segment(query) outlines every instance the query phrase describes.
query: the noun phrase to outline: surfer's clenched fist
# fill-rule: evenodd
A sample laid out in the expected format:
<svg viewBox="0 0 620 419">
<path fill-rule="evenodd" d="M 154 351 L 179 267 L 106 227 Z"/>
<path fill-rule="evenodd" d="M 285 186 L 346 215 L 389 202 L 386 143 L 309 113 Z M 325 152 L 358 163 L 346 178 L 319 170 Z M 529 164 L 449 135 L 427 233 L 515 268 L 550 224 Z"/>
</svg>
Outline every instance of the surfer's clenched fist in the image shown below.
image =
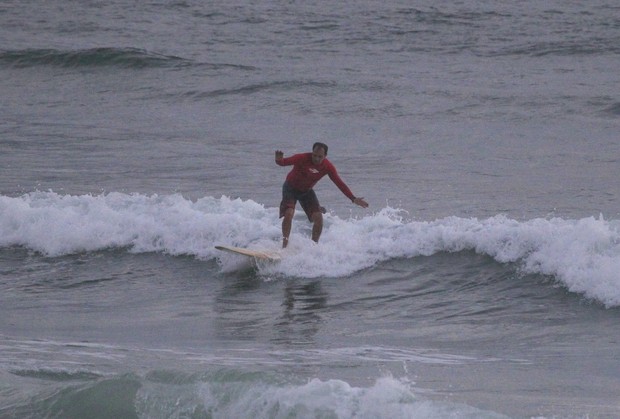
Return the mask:
<svg viewBox="0 0 620 419">
<path fill-rule="evenodd" d="M 277 162 L 281 161 L 284 157 L 284 153 L 282 151 L 278 150 L 276 150 L 275 153 L 275 161 Z"/>
</svg>

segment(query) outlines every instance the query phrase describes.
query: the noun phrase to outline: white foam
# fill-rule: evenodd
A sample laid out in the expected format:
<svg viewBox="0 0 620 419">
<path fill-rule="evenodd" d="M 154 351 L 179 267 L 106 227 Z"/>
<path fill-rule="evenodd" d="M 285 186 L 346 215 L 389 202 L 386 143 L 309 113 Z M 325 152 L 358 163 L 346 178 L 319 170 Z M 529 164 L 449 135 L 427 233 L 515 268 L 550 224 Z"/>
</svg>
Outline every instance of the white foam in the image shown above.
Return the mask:
<svg viewBox="0 0 620 419">
<path fill-rule="evenodd" d="M 260 266 L 261 272 L 268 276 L 327 277 L 347 276 L 391 258 L 408 258 L 440 252 L 453 252 L 467 249 L 488 255 L 502 263 L 518 263 L 524 272 L 552 275 L 570 290 L 601 302 L 609 307 L 620 305 L 620 226 L 618 222 L 591 217 L 578 220 L 552 219 L 535 219 L 522 222 L 500 215 L 486 219 L 450 217 L 431 221 L 413 221 L 404 219 L 399 211 L 391 208 L 385 208 L 377 213 L 358 219 L 344 219 L 328 214 L 325 218 L 325 229 L 319 246 L 310 240 L 310 225 L 300 211 L 294 222 L 290 245 L 280 263 Z M 251 200 L 205 197 L 194 202 L 179 195 L 153 196 L 117 193 L 75 196 L 57 194 L 53 192 L 35 192 L 16 198 L 0 196 L 0 247 L 23 246 L 50 256 L 57 256 L 87 251 L 124 247 L 133 252 L 163 252 L 174 255 L 185 254 L 207 259 L 218 257 L 224 268 L 234 267 L 240 261 L 214 249 L 215 244 L 254 247 L 273 250 L 280 246 L 281 234 L 277 208 L 267 208 Z"/>
<path fill-rule="evenodd" d="M 435 418 L 439 417 L 462 418 L 505 418 L 493 412 L 484 411 L 462 404 L 439 402 L 423 399 L 416 395 L 408 383 L 389 377 L 383 377 L 367 388 L 350 386 L 346 381 L 335 379 L 328 380 L 312 379 L 305 384 L 273 385 L 252 382 L 245 388 L 234 388 L 228 382 L 224 385 L 205 384 L 202 391 L 205 406 L 215 418 L 226 417 L 280 418 L 294 417 L 299 418 L 333 417 L 342 418 Z"/>
<path fill-rule="evenodd" d="M 24 246 L 50 256 L 57 256 L 86 251 L 94 251 L 108 248 L 127 247 L 136 252 L 166 252 L 174 255 L 189 254 L 201 257 L 212 257 L 214 253 L 213 247 L 214 243 L 228 243 L 244 245 L 274 234 L 281 235 L 275 225 L 275 215 L 265 211 L 264 207 L 251 201 L 234 200 L 224 197 L 217 199 L 209 197 L 193 202 L 178 195 L 164 196 L 114 193 L 94 196 L 90 195 L 74 196 L 57 194 L 53 192 L 35 192 L 16 198 L 0 196 L 0 246 Z"/>
<path fill-rule="evenodd" d="M 486 219 L 450 217 L 429 222 L 415 221 L 403 221 L 395 210 L 387 208 L 378 213 L 358 220 L 343 220 L 332 217 L 319 247 L 302 242 L 296 246 L 304 249 L 285 257 L 281 264 L 273 267 L 272 271 L 279 271 L 283 274 L 302 276 L 343 276 L 391 258 L 407 258 L 444 252 L 471 250 L 488 255 L 502 263 L 518 263 L 523 273 L 533 273 L 553 276 L 560 281 L 571 291 L 599 301 L 609 307 L 620 305 L 620 229 L 618 223 L 590 217 L 579 220 L 549 219 L 537 219 L 521 222 L 500 215 Z"/>
</svg>

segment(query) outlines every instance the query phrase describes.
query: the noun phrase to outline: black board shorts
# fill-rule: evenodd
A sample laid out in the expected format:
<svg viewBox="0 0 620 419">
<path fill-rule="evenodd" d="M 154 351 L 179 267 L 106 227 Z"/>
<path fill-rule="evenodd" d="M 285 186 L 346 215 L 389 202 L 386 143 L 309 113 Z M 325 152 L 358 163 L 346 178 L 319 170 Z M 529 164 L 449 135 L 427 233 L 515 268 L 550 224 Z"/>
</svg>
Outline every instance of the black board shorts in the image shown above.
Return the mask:
<svg viewBox="0 0 620 419">
<path fill-rule="evenodd" d="M 318 199 L 313 189 L 303 192 L 294 189 L 285 181 L 282 188 L 282 200 L 280 204 L 280 219 L 284 216 L 285 211 L 290 208 L 294 209 L 298 200 L 309 220 L 312 221 L 312 215 L 316 212 L 322 212 Z"/>
</svg>

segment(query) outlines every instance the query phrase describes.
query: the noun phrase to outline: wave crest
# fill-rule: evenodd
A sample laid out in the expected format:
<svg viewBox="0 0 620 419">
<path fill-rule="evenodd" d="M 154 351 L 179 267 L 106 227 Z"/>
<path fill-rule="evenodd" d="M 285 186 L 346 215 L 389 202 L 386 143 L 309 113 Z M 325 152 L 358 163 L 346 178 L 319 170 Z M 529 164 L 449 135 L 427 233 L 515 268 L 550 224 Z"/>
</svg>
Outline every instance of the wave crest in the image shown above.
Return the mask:
<svg viewBox="0 0 620 419">
<path fill-rule="evenodd" d="M 449 217 L 432 221 L 412 221 L 404 219 L 399 211 L 391 208 L 385 208 L 379 212 L 360 219 L 344 219 L 328 214 L 325 220 L 325 230 L 318 247 L 309 239 L 310 223 L 295 222 L 291 243 L 285 251 L 281 263 L 260 268 L 267 275 L 303 277 L 344 277 L 394 258 L 411 258 L 445 252 L 473 251 L 490 256 L 500 263 L 516 263 L 524 273 L 553 276 L 571 291 L 601 302 L 609 307 L 620 306 L 620 228 L 619 222 L 590 217 L 578 220 L 568 220 L 560 218 L 519 221 L 500 215 L 486 219 Z M 114 193 L 103 195 L 59 195 L 53 192 L 35 192 L 15 198 L 0 196 L 0 247 L 22 246 L 50 256 L 56 256 L 114 248 L 126 248 L 133 252 L 162 252 L 173 255 L 190 255 L 205 259 L 224 259 L 222 253 L 214 249 L 215 245 L 249 246 L 272 250 L 278 248 L 281 234 L 277 208 L 267 208 L 251 200 L 205 197 L 194 202 L 179 195 L 166 196 Z"/>
<path fill-rule="evenodd" d="M 73 68 L 84 67 L 115 66 L 125 68 L 132 68 L 136 69 L 147 68 L 174 67 L 187 65 L 191 63 L 187 60 L 179 57 L 153 53 L 142 49 L 132 48 L 121 48 L 103 47 L 97 48 L 66 51 L 54 49 L 31 49 L 8 51 L 0 51 L 0 63 L 8 64 L 19 68 L 34 67 L 43 65 Z"/>
</svg>

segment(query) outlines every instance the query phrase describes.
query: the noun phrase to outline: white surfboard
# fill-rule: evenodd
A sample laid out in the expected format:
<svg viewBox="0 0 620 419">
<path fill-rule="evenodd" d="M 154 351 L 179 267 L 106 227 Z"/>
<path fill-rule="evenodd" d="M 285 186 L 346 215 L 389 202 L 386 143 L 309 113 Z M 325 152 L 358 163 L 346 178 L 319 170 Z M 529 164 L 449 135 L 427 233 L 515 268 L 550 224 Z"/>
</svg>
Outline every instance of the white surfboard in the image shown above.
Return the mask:
<svg viewBox="0 0 620 419">
<path fill-rule="evenodd" d="M 229 246 L 221 246 L 217 245 L 219 246 L 215 246 L 216 249 L 236 254 L 254 258 L 255 259 L 269 261 L 277 261 L 281 259 L 280 254 L 274 251 L 267 251 L 255 250 L 237 247 Z"/>
</svg>

